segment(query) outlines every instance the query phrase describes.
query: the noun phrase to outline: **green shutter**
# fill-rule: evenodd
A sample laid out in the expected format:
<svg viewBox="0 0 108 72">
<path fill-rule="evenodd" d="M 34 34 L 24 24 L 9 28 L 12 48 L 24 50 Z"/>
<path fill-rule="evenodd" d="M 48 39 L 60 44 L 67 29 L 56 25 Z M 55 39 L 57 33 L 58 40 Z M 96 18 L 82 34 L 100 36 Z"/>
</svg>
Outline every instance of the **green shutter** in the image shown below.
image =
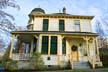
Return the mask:
<svg viewBox="0 0 108 72">
<path fill-rule="evenodd" d="M 42 39 L 42 54 L 48 54 L 48 40 L 49 42 L 48 36 L 43 36 Z"/>
<path fill-rule="evenodd" d="M 43 19 L 43 29 L 44 31 L 48 31 L 48 23 L 49 23 L 48 19 Z"/>
<path fill-rule="evenodd" d="M 64 20 L 59 20 L 59 31 L 64 31 Z"/>
<path fill-rule="evenodd" d="M 65 37 L 62 41 L 62 54 L 66 54 L 66 40 Z"/>
<path fill-rule="evenodd" d="M 57 36 L 51 36 L 51 43 L 50 50 L 50 54 L 57 54 Z"/>
</svg>

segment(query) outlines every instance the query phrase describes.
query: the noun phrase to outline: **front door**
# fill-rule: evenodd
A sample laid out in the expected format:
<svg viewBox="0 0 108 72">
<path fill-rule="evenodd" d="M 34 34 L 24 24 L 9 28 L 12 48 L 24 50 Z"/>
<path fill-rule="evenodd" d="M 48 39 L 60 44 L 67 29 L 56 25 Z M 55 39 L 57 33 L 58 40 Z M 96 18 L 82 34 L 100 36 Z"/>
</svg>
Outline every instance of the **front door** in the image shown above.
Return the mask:
<svg viewBox="0 0 108 72">
<path fill-rule="evenodd" d="M 72 60 L 75 61 L 79 61 L 78 48 L 78 46 L 74 45 L 71 47 L 71 52 Z"/>
</svg>

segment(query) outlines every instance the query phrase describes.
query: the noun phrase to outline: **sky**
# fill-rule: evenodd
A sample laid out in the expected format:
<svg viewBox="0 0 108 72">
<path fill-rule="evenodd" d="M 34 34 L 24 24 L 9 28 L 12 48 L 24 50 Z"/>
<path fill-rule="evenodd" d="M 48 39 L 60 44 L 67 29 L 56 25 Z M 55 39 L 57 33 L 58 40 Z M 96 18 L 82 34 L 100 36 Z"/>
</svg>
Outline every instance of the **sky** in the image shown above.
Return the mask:
<svg viewBox="0 0 108 72">
<path fill-rule="evenodd" d="M 13 23 L 14 21 L 17 26 L 26 26 L 28 23 L 29 18 L 28 15 L 32 10 L 32 9 L 40 7 L 41 8 L 45 10 L 45 13 L 49 14 L 52 13 L 56 13 L 61 12 L 63 7 L 67 8 L 66 9 L 66 11 L 68 14 L 77 15 L 90 15 L 95 16 L 93 20 L 95 20 L 99 18 L 104 16 L 106 12 L 107 14 L 108 12 L 108 0 L 16 0 L 16 5 L 17 3 L 20 7 L 20 10 L 14 9 L 10 7 L 4 10 L 8 13 L 11 14 L 15 17 L 15 21 L 14 19 Z M 95 28 L 94 26 L 96 25 L 92 24 L 93 32 Z"/>
<path fill-rule="evenodd" d="M 21 9 L 19 10 L 14 9 L 12 8 L 8 8 L 6 11 L 11 14 L 15 17 L 15 21 L 13 22 L 15 22 L 17 26 L 26 26 L 28 23 L 28 19 L 29 21 L 28 15 L 32 10 L 33 9 L 39 7 L 45 10 L 45 13 L 49 14 L 52 13 L 56 13 L 61 12 L 63 7 L 66 7 L 66 11 L 68 14 L 77 15 L 91 15 L 96 17 L 97 18 L 103 16 L 103 14 L 108 12 L 108 0 L 16 0 L 16 4 L 18 4 L 19 5 Z"/>
</svg>

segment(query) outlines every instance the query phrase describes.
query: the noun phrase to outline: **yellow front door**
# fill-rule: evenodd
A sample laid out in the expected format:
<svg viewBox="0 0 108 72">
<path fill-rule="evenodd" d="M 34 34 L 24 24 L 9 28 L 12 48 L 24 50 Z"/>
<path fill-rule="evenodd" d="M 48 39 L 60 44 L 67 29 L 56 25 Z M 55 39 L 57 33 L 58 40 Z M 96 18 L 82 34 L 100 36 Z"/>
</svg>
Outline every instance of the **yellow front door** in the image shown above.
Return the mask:
<svg viewBox="0 0 108 72">
<path fill-rule="evenodd" d="M 71 48 L 71 52 L 72 60 L 75 61 L 79 61 L 78 48 L 78 47 L 73 45 Z"/>
</svg>

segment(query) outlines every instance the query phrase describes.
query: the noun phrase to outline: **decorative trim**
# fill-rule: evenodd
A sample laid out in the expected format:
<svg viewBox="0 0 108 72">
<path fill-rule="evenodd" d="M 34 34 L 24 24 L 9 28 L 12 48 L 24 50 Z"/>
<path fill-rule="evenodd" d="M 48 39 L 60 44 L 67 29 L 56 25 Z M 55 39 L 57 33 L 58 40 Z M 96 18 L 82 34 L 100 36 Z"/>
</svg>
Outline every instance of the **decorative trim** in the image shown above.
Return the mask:
<svg viewBox="0 0 108 72">
<path fill-rule="evenodd" d="M 78 47 L 74 45 L 71 47 L 72 52 L 73 51 L 77 51 L 78 49 Z"/>
</svg>

